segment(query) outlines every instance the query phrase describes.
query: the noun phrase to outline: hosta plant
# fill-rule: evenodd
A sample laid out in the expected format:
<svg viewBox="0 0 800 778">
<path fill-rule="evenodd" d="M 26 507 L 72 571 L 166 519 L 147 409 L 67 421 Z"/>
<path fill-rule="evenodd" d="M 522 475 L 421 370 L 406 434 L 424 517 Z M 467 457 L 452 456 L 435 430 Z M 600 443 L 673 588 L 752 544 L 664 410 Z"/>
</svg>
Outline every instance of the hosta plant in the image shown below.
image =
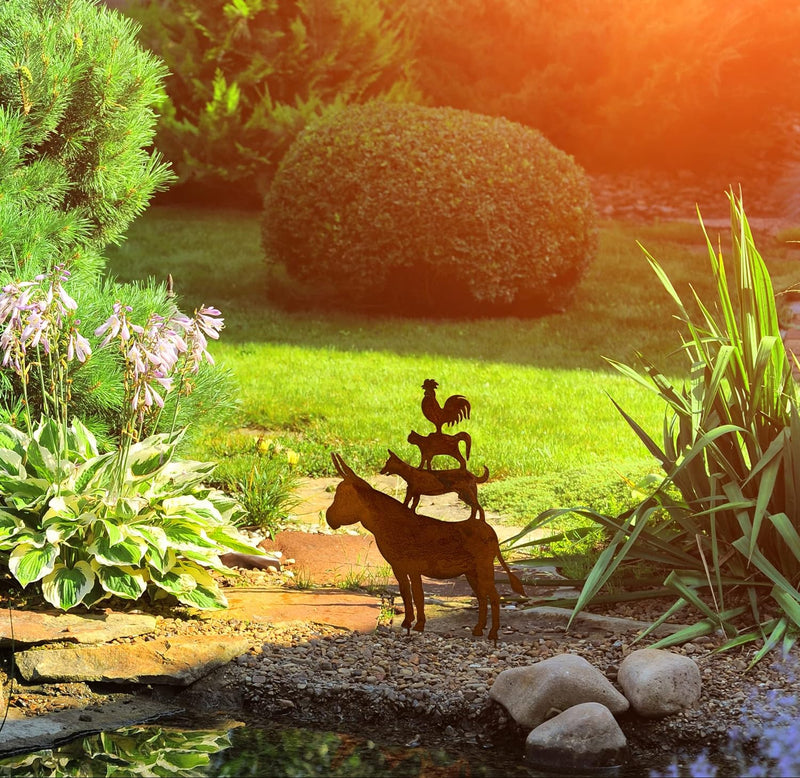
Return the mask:
<svg viewBox="0 0 800 778">
<path fill-rule="evenodd" d="M 122 368 L 123 414 L 120 445 L 102 452 L 95 437 L 81 421 L 70 417 L 70 376 L 94 355 L 90 341 L 78 331 L 77 304 L 63 288 L 69 276 L 59 267 L 34 279 L 6 285 L 0 295 L 0 322 L 5 328 L 0 338 L 3 368 L 15 375 L 23 389 L 18 424 L 0 424 L 0 553 L 8 552 L 8 570 L 24 586 L 40 582 L 44 599 L 64 611 L 80 604 L 90 606 L 112 595 L 136 600 L 148 590 L 153 597 L 170 594 L 184 604 L 200 608 L 223 608 L 227 603 L 209 571 L 222 568 L 218 554 L 231 551 L 261 554 L 234 527 L 244 510 L 235 500 L 203 484 L 215 465 L 174 458 L 183 431 L 174 427 L 178 400 L 190 391 L 201 362 L 214 361 L 207 350 L 207 338 L 217 338 L 224 322 L 216 309 L 203 307 L 190 318 L 177 311 L 169 318 L 151 314 L 144 325 L 133 323 L 131 307 L 117 300 L 108 319 L 94 331 L 95 351 L 113 349 Z M 148 434 L 164 411 L 168 393 L 177 394 L 167 432 Z M 35 424 L 28 404 L 30 386 L 37 385 L 45 410 Z"/>
<path fill-rule="evenodd" d="M 44 598 L 55 607 L 66 610 L 82 604 L 88 607 L 112 595 L 138 600 L 147 590 L 153 598 L 172 594 L 183 604 L 199 608 L 223 608 L 227 603 L 209 570 L 223 570 L 218 554 L 231 550 L 257 554 L 232 524 L 244 510 L 223 492 L 202 485 L 215 466 L 210 463 L 171 459 L 181 433 L 155 435 L 131 445 L 120 480 L 117 452 L 99 453 L 93 435 L 76 419 L 62 438 L 63 428 L 52 419 L 43 419 L 30 435 L 6 424 L 0 427 L 0 489 L 3 506 L 0 510 L 0 550 L 8 552 L 8 569 L 23 586 L 40 581 Z"/>
<path fill-rule="evenodd" d="M 697 615 L 694 625 L 654 644 L 661 647 L 719 631 L 727 637 L 726 648 L 760 640 L 755 662 L 776 646 L 790 647 L 800 634 L 800 422 L 793 370 L 781 338 L 772 285 L 767 269 L 757 250 L 740 200 L 730 193 L 734 276 L 730 278 L 722 255 L 705 235 L 717 293 L 715 301 L 702 300 L 695 293 L 693 305 L 686 305 L 654 257 L 646 257 L 675 304 L 685 332 L 682 345 L 690 368 L 682 386 L 674 386 L 671 380 L 643 358 L 644 374 L 616 362 L 616 368 L 658 395 L 667 405 L 660 444 L 620 407 L 623 416 L 664 470 L 664 478 L 653 492 L 620 516 L 603 515 L 586 507 L 578 512 L 602 523 L 612 538 L 589 574 L 574 608 L 579 611 L 599 594 L 613 574 L 632 561 L 643 561 L 668 571 L 663 585 L 678 597 L 673 605 L 652 627 L 690 605 Z M 570 509 L 546 511 L 510 543 L 523 546 L 531 529 Z M 663 588 L 650 591 L 652 596 L 664 596 Z"/>
</svg>

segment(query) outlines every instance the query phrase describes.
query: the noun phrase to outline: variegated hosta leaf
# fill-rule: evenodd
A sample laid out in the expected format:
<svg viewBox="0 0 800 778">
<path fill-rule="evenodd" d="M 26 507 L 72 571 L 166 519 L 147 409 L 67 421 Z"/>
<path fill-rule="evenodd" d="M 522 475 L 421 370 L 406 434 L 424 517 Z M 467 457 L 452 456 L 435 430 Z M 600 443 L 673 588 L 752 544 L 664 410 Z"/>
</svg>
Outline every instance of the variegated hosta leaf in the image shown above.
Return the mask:
<svg viewBox="0 0 800 778">
<path fill-rule="evenodd" d="M 65 465 L 69 464 L 65 459 L 62 463 L 58 456 L 58 453 L 50 450 L 37 442 L 32 441 L 27 452 L 27 461 L 30 468 L 31 466 L 37 475 L 51 483 L 59 483 L 69 472 Z"/>
<path fill-rule="evenodd" d="M 238 519 L 242 518 L 248 514 L 245 508 L 234 498 L 218 490 L 213 490 L 209 493 L 208 498 L 214 506 L 224 524 L 236 524 Z"/>
<path fill-rule="evenodd" d="M 153 485 L 153 489 L 171 484 L 169 491 L 173 493 L 185 493 L 201 483 L 216 469 L 216 463 L 202 462 L 191 460 L 182 460 L 178 462 L 172 460 L 159 474 Z"/>
<path fill-rule="evenodd" d="M 151 579 L 154 584 L 160 588 L 176 596 L 189 592 L 197 586 L 192 569 L 187 568 L 179 564 L 174 566 L 172 570 L 164 574 L 158 572 L 151 569 Z"/>
<path fill-rule="evenodd" d="M 228 604 L 227 600 L 222 592 L 215 583 L 213 586 L 209 587 L 201 585 L 196 586 L 192 591 L 177 596 L 177 599 L 182 603 L 188 606 L 204 610 L 218 610 L 226 608 Z"/>
<path fill-rule="evenodd" d="M 202 525 L 173 519 L 164 522 L 163 529 L 167 536 L 168 541 L 173 548 L 180 551 L 192 550 L 202 553 L 208 550 L 213 551 L 218 550 L 216 544 L 206 538 Z"/>
<path fill-rule="evenodd" d="M 23 461 L 23 456 L 19 453 L 13 450 L 6 448 L 0 448 L 0 471 L 6 473 L 10 476 L 16 478 L 26 478 L 26 473 Z"/>
<path fill-rule="evenodd" d="M 68 610 L 78 605 L 93 588 L 95 580 L 95 575 L 89 563 L 84 561 L 79 561 L 72 568 L 62 564 L 56 565 L 52 572 L 45 576 L 42 582 L 42 592 L 45 599 L 52 605 L 63 610 Z"/>
<path fill-rule="evenodd" d="M 78 454 L 86 461 L 98 456 L 98 447 L 96 439 L 92 432 L 76 418 L 72 422 L 69 430 L 68 441 L 71 450 Z"/>
<path fill-rule="evenodd" d="M 47 524 L 50 519 L 54 517 L 63 517 L 73 519 L 77 514 L 77 506 L 80 499 L 75 495 L 56 495 L 50 499 L 47 510 L 42 519 L 43 524 Z"/>
<path fill-rule="evenodd" d="M 0 549 L 9 549 L 14 547 L 18 541 L 14 540 L 26 529 L 25 523 L 18 517 L 6 511 L 0 510 Z"/>
<path fill-rule="evenodd" d="M 38 512 L 48 503 L 52 488 L 52 483 L 44 478 L 27 477 L 23 479 L 11 478 L 0 473 L 0 489 L 5 503 L 17 509 Z"/>
<path fill-rule="evenodd" d="M 206 500 L 202 500 L 192 495 L 185 494 L 176 497 L 172 497 L 164 499 L 162 504 L 165 515 L 170 516 L 193 518 L 198 518 L 212 521 L 217 524 L 221 518 L 218 511 L 210 501 Z"/>
<path fill-rule="evenodd" d="M 266 555 L 263 549 L 256 546 L 245 536 L 240 533 L 234 527 L 217 527 L 208 531 L 208 538 L 223 548 L 232 551 L 255 555 Z"/>
<path fill-rule="evenodd" d="M 182 570 L 187 572 L 192 578 L 195 584 L 191 590 L 175 595 L 180 602 L 186 605 L 200 609 L 208 610 L 221 609 L 227 607 L 227 600 L 214 579 L 208 572 L 199 566 L 188 563 L 181 566 Z"/>
<path fill-rule="evenodd" d="M 39 547 L 28 544 L 22 544 L 13 549 L 9 557 L 9 569 L 12 575 L 25 587 L 30 583 L 40 580 L 53 571 L 58 554 L 58 547 L 48 544 Z"/>
<path fill-rule="evenodd" d="M 137 599 L 145 592 L 147 584 L 145 572 L 128 567 L 108 566 L 98 566 L 97 571 L 97 576 L 103 588 L 110 593 L 126 599 Z"/>
<path fill-rule="evenodd" d="M 139 543 L 132 539 L 128 538 L 112 545 L 107 536 L 102 536 L 89 546 L 88 551 L 101 565 L 135 565 L 140 562 L 145 552 L 145 543 Z"/>
<path fill-rule="evenodd" d="M 116 458 L 114 451 L 105 454 L 93 457 L 82 463 L 71 472 L 65 482 L 66 487 L 76 494 L 90 493 L 97 490 L 105 490 L 110 482 Z"/>
<path fill-rule="evenodd" d="M 140 480 L 153 477 L 169 462 L 173 454 L 178 439 L 174 437 L 171 440 L 169 434 L 164 433 L 151 436 L 131 446 L 129 450 L 126 463 L 129 476 L 135 480 Z"/>
</svg>

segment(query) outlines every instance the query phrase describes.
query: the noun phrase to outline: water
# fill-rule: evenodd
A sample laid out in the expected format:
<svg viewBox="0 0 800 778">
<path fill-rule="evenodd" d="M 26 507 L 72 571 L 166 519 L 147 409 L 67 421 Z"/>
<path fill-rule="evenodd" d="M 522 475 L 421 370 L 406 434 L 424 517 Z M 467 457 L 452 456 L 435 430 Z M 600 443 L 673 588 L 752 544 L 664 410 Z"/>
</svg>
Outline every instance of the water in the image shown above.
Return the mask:
<svg viewBox="0 0 800 778">
<path fill-rule="evenodd" d="M 206 728 L 187 728 L 187 722 L 171 721 L 166 723 L 129 727 L 113 732 L 97 734 L 74 740 L 53 749 L 0 759 L 0 776 L 34 778 L 70 776 L 173 776 L 180 778 L 191 776 L 282 778 L 321 776 L 328 778 L 530 778 L 539 774 L 527 769 L 522 762 L 522 755 L 499 749 L 482 750 L 477 748 L 452 754 L 443 749 L 380 744 L 356 735 L 266 724 L 227 722 Z"/>
<path fill-rule="evenodd" d="M 65 775 L 86 778 L 170 776 L 180 778 L 424 778 L 551 778 L 558 773 L 537 771 L 524 763 L 522 742 L 485 749 L 458 744 L 457 750 L 375 742 L 364 736 L 280 725 L 273 722 L 250 722 L 174 717 L 157 724 L 139 725 L 76 739 L 54 748 L 0 759 L 0 778 L 60 778 Z M 664 755 L 664 764 L 632 765 L 583 773 L 592 778 L 638 778 L 651 775 L 651 770 L 664 774 L 673 755 Z M 736 776 L 741 773 L 719 764 L 718 776 Z M 680 775 L 693 774 L 682 758 Z M 573 770 L 562 774 L 579 778 Z"/>
</svg>

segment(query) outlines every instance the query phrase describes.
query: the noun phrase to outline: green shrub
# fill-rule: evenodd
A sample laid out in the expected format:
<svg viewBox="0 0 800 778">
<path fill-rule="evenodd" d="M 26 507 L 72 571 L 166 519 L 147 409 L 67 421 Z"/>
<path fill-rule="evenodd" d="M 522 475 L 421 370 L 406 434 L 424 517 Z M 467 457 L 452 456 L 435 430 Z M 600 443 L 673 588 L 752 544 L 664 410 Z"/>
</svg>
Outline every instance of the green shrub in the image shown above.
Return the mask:
<svg viewBox="0 0 800 778">
<path fill-rule="evenodd" d="M 295 494 L 300 476 L 296 469 L 298 457 L 296 452 L 285 447 L 273 440 L 241 435 L 231 440 L 236 445 L 227 447 L 220 460 L 214 479 L 227 493 L 233 494 L 247 512 L 242 521 L 249 527 L 257 527 L 268 532 L 271 538 L 283 526 L 289 512 L 299 501 Z"/>
<path fill-rule="evenodd" d="M 225 571 L 217 556 L 228 551 L 258 553 L 232 524 L 243 513 L 241 506 L 221 492 L 204 486 L 202 481 L 210 475 L 214 464 L 172 458 L 180 434 L 152 436 L 120 451 L 100 455 L 92 434 L 76 420 L 66 429 L 52 419 L 43 419 L 30 434 L 6 425 L 0 425 L 0 479 L 4 488 L 0 510 L 0 552 L 7 552 L 8 570 L 25 587 L 36 582 L 46 602 L 65 611 L 80 604 L 89 607 L 112 596 L 135 600 L 147 592 L 155 599 L 171 596 L 186 605 L 208 610 L 226 607 L 226 600 L 209 570 Z"/>
<path fill-rule="evenodd" d="M 151 196 L 172 177 L 167 168 L 150 148 L 157 120 L 152 106 L 163 98 L 164 64 L 137 44 L 134 23 L 94 0 L 6 0 L 0 4 L 0 269 L 14 274 L 27 264 L 26 276 L 60 263 L 70 270 L 97 270 L 103 266 L 98 254 L 107 244 L 119 241 L 131 220 L 145 208 Z"/>
<path fill-rule="evenodd" d="M 323 3 L 294 0 L 271 2 L 254 0 L 137 0 L 128 11 L 143 24 L 142 41 L 163 57 L 171 73 L 167 81 L 168 99 L 159 124 L 158 146 L 174 164 L 182 182 L 218 186 L 222 181 L 236 186 L 228 192 L 239 199 L 266 189 L 282 155 L 306 123 L 337 107 L 378 97 L 396 100 L 414 100 L 420 98 L 411 75 L 411 39 L 403 6 L 390 0 L 327 0 Z"/>
<path fill-rule="evenodd" d="M 534 315 L 567 305 L 575 287 L 597 252 L 596 213 L 585 174 L 570 157 L 552 146 L 539 132 L 511 122 L 452 109 L 375 102 L 361 106 L 350 106 L 304 130 L 284 157 L 266 200 L 263 236 L 268 264 L 282 266 L 290 278 L 329 303 L 410 313 L 473 315 Z"/>
</svg>

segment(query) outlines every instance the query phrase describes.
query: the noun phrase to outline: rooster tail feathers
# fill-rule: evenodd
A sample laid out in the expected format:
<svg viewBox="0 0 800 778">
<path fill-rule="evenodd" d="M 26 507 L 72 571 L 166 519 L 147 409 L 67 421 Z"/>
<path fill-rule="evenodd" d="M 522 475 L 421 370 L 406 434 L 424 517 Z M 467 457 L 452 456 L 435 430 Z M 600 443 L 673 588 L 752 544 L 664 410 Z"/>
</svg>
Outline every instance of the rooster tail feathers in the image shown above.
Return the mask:
<svg viewBox="0 0 800 778">
<path fill-rule="evenodd" d="M 445 424 L 452 425 L 470 417 L 471 406 L 467 398 L 461 395 L 451 395 L 445 402 L 443 409 L 446 419 Z"/>
</svg>

